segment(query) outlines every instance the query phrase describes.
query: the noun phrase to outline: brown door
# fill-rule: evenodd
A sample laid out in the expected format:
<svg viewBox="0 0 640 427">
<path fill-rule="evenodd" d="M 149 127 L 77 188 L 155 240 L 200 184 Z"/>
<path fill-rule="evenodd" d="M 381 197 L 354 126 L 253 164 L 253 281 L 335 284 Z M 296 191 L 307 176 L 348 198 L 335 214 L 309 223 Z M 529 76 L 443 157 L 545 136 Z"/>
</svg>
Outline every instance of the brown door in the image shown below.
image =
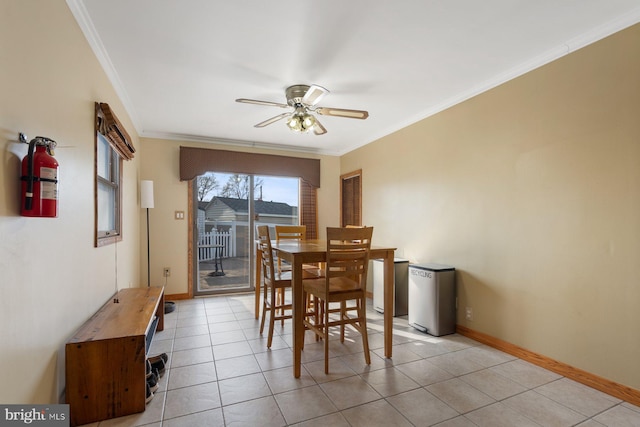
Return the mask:
<svg viewBox="0 0 640 427">
<path fill-rule="evenodd" d="M 361 185 L 362 171 L 358 170 L 353 172 L 341 175 L 341 226 L 354 225 L 358 226 L 362 225 L 362 215 L 361 210 L 362 206 L 361 201 L 361 193 L 362 189 Z"/>
</svg>

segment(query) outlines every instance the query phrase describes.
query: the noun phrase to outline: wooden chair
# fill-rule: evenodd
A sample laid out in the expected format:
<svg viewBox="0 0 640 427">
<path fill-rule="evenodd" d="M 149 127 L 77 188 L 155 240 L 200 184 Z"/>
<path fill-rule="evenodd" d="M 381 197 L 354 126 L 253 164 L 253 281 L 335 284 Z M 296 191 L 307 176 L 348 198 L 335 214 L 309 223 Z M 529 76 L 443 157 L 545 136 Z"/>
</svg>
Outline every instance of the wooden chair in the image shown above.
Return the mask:
<svg viewBox="0 0 640 427">
<path fill-rule="evenodd" d="M 344 310 L 355 310 L 358 308 L 356 307 L 347 307 L 345 302 L 341 302 L 340 304 L 340 308 L 333 308 L 329 310 L 330 313 L 339 312 L 344 312 Z M 343 227 L 348 228 L 366 228 L 366 226 L 364 225 L 356 225 L 348 224 Z M 341 342 L 344 342 L 345 325 L 343 324 L 341 327 L 340 334 Z"/>
<path fill-rule="evenodd" d="M 259 248 L 262 254 L 262 274 L 264 286 L 264 292 L 262 316 L 260 328 L 260 334 L 263 333 L 267 310 L 270 314 L 269 328 L 268 335 L 267 348 L 271 348 L 275 321 L 278 320 L 292 319 L 292 305 L 285 302 L 284 294 L 285 288 L 291 288 L 292 284 L 290 272 L 281 272 L 275 268 L 272 246 L 268 225 L 257 226 L 258 242 Z M 282 298 L 278 298 L 276 294 L 282 292 Z M 288 309 L 289 313 L 285 313 Z"/>
<path fill-rule="evenodd" d="M 306 240 L 306 225 L 275 225 L 276 241 L 280 242 L 282 240 Z M 312 279 L 323 277 L 323 270 L 318 265 L 312 264 L 303 264 L 303 280 Z M 287 271 L 292 268 L 289 266 L 283 266 L 280 258 L 277 258 L 278 271 Z M 308 309 L 311 309 L 312 303 L 310 297 L 308 297 L 306 303 Z M 284 299 L 284 291 L 281 291 L 280 297 Z"/>
<path fill-rule="evenodd" d="M 329 360 L 329 328 L 333 326 L 341 326 L 341 341 L 344 342 L 344 326 L 350 324 L 361 334 L 366 364 L 371 364 L 370 357 L 366 321 L 366 284 L 369 260 L 369 256 L 373 227 L 355 228 L 333 228 L 327 227 L 327 252 L 324 278 L 303 281 L 303 292 L 314 296 L 314 305 L 320 309 L 315 316 L 305 316 L 304 323 L 305 327 L 313 331 L 324 341 L 325 373 L 328 373 Z M 355 317 L 349 315 L 350 311 L 346 309 L 346 302 L 356 300 Z M 329 311 L 329 304 L 339 302 L 341 307 L 337 312 L 337 320 L 334 311 Z"/>
</svg>

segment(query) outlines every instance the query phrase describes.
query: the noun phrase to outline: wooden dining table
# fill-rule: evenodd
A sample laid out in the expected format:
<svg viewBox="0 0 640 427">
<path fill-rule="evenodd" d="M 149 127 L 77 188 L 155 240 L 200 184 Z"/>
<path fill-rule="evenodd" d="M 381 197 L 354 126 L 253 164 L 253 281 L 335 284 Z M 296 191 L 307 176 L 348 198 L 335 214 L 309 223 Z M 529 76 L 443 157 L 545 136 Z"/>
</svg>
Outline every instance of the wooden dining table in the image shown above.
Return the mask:
<svg viewBox="0 0 640 427">
<path fill-rule="evenodd" d="M 326 240 L 286 240 L 280 242 L 272 241 L 272 249 L 276 252 L 277 256 L 291 263 L 292 273 L 293 339 L 294 360 L 293 367 L 294 378 L 300 377 L 301 369 L 301 354 L 303 346 L 305 328 L 303 322 L 303 318 L 305 309 L 302 294 L 302 278 L 303 264 L 326 262 Z M 396 248 L 375 246 L 371 245 L 370 258 L 383 260 L 384 266 L 384 353 L 386 358 L 392 358 L 394 274 L 394 253 Z M 259 319 L 261 280 L 261 251 L 256 250 L 255 317 Z"/>
</svg>

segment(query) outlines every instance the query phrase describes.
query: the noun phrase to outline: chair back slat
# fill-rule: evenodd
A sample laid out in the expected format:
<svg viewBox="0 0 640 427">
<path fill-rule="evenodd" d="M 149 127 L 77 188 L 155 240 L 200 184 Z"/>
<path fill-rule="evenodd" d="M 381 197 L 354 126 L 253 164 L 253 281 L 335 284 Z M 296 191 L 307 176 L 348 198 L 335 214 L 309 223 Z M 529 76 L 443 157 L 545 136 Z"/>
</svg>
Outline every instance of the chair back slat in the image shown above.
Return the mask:
<svg viewBox="0 0 640 427">
<path fill-rule="evenodd" d="M 297 240 L 299 241 L 306 240 L 306 225 L 275 225 L 276 241 L 279 242 L 282 240 Z M 278 257 L 277 260 L 277 271 L 283 271 L 283 264 L 282 259 Z M 285 270 L 289 268 L 287 264 L 284 269 Z"/>
<path fill-rule="evenodd" d="M 275 225 L 276 237 L 276 241 L 285 240 L 285 239 L 292 240 L 306 240 L 306 225 Z"/>
</svg>

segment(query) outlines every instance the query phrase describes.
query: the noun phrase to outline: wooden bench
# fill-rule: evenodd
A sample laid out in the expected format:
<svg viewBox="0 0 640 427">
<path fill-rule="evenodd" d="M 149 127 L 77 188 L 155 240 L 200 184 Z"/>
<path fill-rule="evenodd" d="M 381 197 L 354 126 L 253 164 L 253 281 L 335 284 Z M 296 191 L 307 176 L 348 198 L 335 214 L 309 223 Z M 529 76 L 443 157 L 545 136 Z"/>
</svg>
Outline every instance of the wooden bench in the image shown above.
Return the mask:
<svg viewBox="0 0 640 427">
<path fill-rule="evenodd" d="M 65 348 L 66 382 L 66 400 L 70 407 L 71 426 L 75 426 L 127 415 L 144 411 L 146 395 L 146 361 L 153 334 L 164 329 L 164 287 L 148 287 L 146 288 L 131 288 L 120 290 L 96 313 L 76 331 L 73 337 L 67 341 Z"/>
</svg>

